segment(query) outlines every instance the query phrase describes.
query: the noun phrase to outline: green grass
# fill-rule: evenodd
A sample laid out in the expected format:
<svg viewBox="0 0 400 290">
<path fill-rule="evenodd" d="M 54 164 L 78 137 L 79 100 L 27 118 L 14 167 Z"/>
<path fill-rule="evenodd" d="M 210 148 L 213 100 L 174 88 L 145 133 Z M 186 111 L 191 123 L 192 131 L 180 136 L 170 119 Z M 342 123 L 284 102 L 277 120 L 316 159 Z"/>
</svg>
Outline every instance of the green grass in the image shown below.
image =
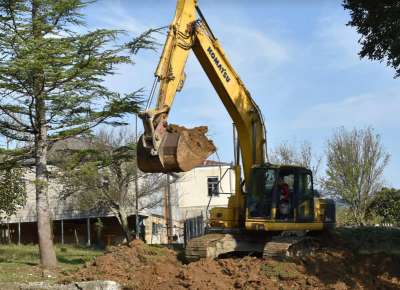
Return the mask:
<svg viewBox="0 0 400 290">
<path fill-rule="evenodd" d="M 35 245 L 0 245 L 0 282 L 23 282 L 46 281 L 52 282 L 56 280 L 56 277 L 43 277 L 41 268 L 39 266 L 39 258 L 38 247 Z M 97 256 L 103 254 L 103 251 L 86 248 L 80 248 L 64 245 L 65 246 L 56 246 L 56 251 L 60 272 L 68 273 L 74 271 L 83 264 L 91 260 Z"/>
<path fill-rule="evenodd" d="M 262 264 L 260 267 L 261 272 L 265 275 L 269 277 L 276 277 L 285 280 L 289 280 L 298 278 L 301 274 L 296 270 L 296 265 L 289 262 L 280 261 L 282 262 L 277 262 L 270 264 Z"/>
<path fill-rule="evenodd" d="M 333 231 L 333 234 L 339 237 L 343 241 L 345 246 L 351 249 L 355 252 L 361 254 L 374 254 L 381 253 L 389 255 L 400 255 L 400 229 L 393 228 L 373 227 L 358 227 L 356 228 L 338 228 Z"/>
</svg>

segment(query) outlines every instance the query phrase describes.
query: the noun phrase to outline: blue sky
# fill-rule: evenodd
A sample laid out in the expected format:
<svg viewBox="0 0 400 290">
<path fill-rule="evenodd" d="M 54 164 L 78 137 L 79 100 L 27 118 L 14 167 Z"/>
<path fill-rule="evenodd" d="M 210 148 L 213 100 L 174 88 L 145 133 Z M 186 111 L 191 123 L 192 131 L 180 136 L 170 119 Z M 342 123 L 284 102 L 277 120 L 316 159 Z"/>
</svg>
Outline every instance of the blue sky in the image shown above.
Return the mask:
<svg viewBox="0 0 400 290">
<path fill-rule="evenodd" d="M 353 28 L 345 26 L 350 16 L 340 5 L 341 1 L 325 0 L 312 0 L 294 1 L 286 0 L 220 1 L 199 0 L 199 5 L 214 33 L 221 43 L 230 60 L 263 112 L 267 127 L 267 141 L 270 148 L 287 141 L 297 146 L 305 140 L 310 141 L 316 154 L 323 154 L 328 139 L 336 128 L 343 126 L 348 129 L 373 126 L 380 135 L 385 148 L 392 156 L 385 173 L 385 180 L 388 186 L 400 187 L 400 148 L 396 141 L 400 140 L 400 79 L 393 79 L 394 70 L 382 63 L 360 60 L 357 54 L 359 47 L 357 41 L 359 37 Z M 232 125 L 229 117 L 193 54 L 190 55 L 186 71 L 187 77 L 184 89 L 176 97 L 169 121 L 187 126 L 208 125 L 210 134 L 217 146 L 219 156 L 226 161 L 232 160 Z M 174 14 L 176 1 L 172 0 L 122 1 L 103 0 L 89 6 L 85 11 L 88 29 L 111 28 L 124 29 L 131 35 L 137 35 L 147 29 L 169 25 Z M 107 86 L 122 92 L 128 92 L 142 87 L 149 92 L 153 79 L 153 75 L 162 49 L 157 53 L 146 51 L 135 57 L 135 66 L 124 65 L 118 68 L 118 74 L 106 79 Z"/>
</svg>

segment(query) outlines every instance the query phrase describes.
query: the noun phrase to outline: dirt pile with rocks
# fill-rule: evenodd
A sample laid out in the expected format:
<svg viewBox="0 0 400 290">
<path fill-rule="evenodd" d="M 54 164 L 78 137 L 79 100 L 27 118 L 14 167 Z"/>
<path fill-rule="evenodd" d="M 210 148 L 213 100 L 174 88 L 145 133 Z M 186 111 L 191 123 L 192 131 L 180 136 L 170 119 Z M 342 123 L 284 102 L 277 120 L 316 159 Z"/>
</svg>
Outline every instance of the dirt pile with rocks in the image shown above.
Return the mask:
<svg viewBox="0 0 400 290">
<path fill-rule="evenodd" d="M 201 126 L 192 128 L 188 128 L 173 124 L 169 125 L 165 124 L 166 128 L 160 143 L 159 146 L 157 155 L 154 155 L 151 149 L 144 146 L 143 141 L 144 135 L 142 135 L 139 141 L 137 155 L 139 168 L 144 172 L 162 172 L 166 173 L 171 172 L 187 172 L 195 167 L 203 165 L 207 158 L 217 150 L 212 140 L 208 139 L 206 134 L 208 130 L 208 126 Z"/>
<path fill-rule="evenodd" d="M 194 146 L 196 150 L 199 150 L 209 152 L 215 152 L 216 148 L 212 140 L 209 140 L 206 136 L 206 135 L 208 131 L 208 127 L 206 126 L 200 126 L 192 128 L 186 128 L 186 127 L 174 124 L 170 124 L 167 128 L 167 132 L 174 133 L 178 133 L 182 134 L 183 133 L 187 134 L 187 142 Z"/>
<path fill-rule="evenodd" d="M 116 247 L 111 247 L 109 251 L 102 256 L 97 257 L 92 263 L 86 265 L 76 273 L 65 278 L 65 281 L 81 281 L 98 280 L 98 277 L 103 277 L 103 280 L 112 280 L 133 289 L 161 289 L 161 283 L 175 276 L 177 270 L 182 266 L 176 257 L 176 253 L 170 249 L 150 246 L 137 239 L 128 245 L 124 245 Z"/>
<path fill-rule="evenodd" d="M 113 248 L 103 256 L 98 257 L 90 264 L 64 279 L 64 281 L 113 280 L 123 285 L 127 289 L 275 289 L 400 289 L 400 262 L 399 257 L 380 254 L 366 255 L 355 255 L 350 251 L 339 247 L 321 249 L 312 256 L 289 258 L 283 260 L 273 259 L 265 259 L 254 257 L 230 258 L 215 260 L 202 260 L 188 264 L 183 264 L 178 260 L 176 252 L 165 248 L 150 246 L 138 241 L 134 241 L 128 246 L 121 246 Z"/>
<path fill-rule="evenodd" d="M 192 169 L 197 166 L 201 166 L 211 154 L 215 152 L 216 148 L 212 141 L 206 135 L 208 128 L 207 126 L 201 126 L 192 128 L 188 128 L 180 126 L 174 124 L 170 124 L 167 129 L 167 132 L 171 133 L 175 136 L 179 136 L 176 146 L 176 152 L 175 159 L 180 171 L 188 171 Z M 169 152 L 171 149 L 167 147 L 171 145 L 167 140 L 163 146 L 167 146 L 166 147 L 163 152 Z"/>
</svg>

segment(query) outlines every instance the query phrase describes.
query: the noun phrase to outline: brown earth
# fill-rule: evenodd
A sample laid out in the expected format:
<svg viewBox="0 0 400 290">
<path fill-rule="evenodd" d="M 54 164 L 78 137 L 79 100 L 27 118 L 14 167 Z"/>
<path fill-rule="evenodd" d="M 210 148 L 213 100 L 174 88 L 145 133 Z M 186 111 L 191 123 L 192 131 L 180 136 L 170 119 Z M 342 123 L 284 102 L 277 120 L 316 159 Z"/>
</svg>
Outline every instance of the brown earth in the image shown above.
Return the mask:
<svg viewBox="0 0 400 290">
<path fill-rule="evenodd" d="M 177 133 L 181 134 L 181 139 L 179 144 L 182 148 L 184 146 L 188 149 L 180 148 L 178 146 L 178 150 L 182 150 L 181 155 L 188 154 L 190 153 L 191 156 L 184 156 L 190 159 L 196 156 L 203 159 L 203 163 L 207 157 L 216 151 L 216 148 L 213 142 L 207 138 L 206 134 L 208 131 L 208 126 L 201 126 L 192 128 L 188 128 L 174 124 L 170 124 L 167 129 L 167 132 L 173 133 Z M 186 144 L 182 144 L 183 141 Z"/>
<path fill-rule="evenodd" d="M 212 141 L 207 138 L 206 134 L 208 130 L 207 126 L 203 126 L 192 128 L 188 128 L 181 126 L 171 124 L 166 127 L 166 131 L 163 135 L 159 148 L 158 155 L 153 155 L 149 148 L 145 148 L 142 144 L 142 139 L 140 139 L 138 147 L 138 164 L 140 169 L 144 172 L 162 172 L 166 173 L 171 172 L 185 172 L 190 170 L 197 166 L 201 166 L 207 159 L 210 155 L 216 151 L 216 148 Z"/>
<path fill-rule="evenodd" d="M 211 151 L 215 151 L 215 146 L 211 140 L 209 140 L 204 136 L 206 135 L 208 131 L 208 127 L 206 126 L 200 126 L 192 128 L 186 128 L 186 127 L 174 124 L 169 124 L 166 130 L 171 133 L 182 133 L 183 131 L 188 132 L 188 135 L 190 139 L 193 143 L 197 143 L 199 142 L 202 144 L 197 144 L 195 145 L 201 146 L 204 150 Z M 208 142 L 201 142 L 206 138 Z"/>
<path fill-rule="evenodd" d="M 128 246 L 121 246 L 113 248 L 103 256 L 97 257 L 93 263 L 87 265 L 72 275 L 65 278 L 63 282 L 100 279 L 117 281 L 127 289 L 271 289 L 400 289 L 400 261 L 398 257 L 381 254 L 365 255 L 355 254 L 335 241 L 335 245 L 317 251 L 313 256 L 289 258 L 283 260 L 258 258 L 256 257 L 230 258 L 215 260 L 202 260 L 185 265 L 178 260 L 176 252 L 168 249 L 150 246 L 138 241 L 134 241 Z"/>
<path fill-rule="evenodd" d="M 169 138 L 164 138 L 165 142 L 162 143 L 159 150 L 160 156 L 163 160 L 163 164 L 165 165 L 173 160 L 172 164 L 174 164 L 173 169 L 179 168 L 179 171 L 188 171 L 194 168 L 194 167 L 202 165 L 210 155 L 216 151 L 216 148 L 212 141 L 207 138 L 206 134 L 208 130 L 207 126 L 201 126 L 193 128 L 188 128 L 174 124 L 170 124 L 166 129 L 168 136 L 176 136 Z M 167 167 L 171 167 L 171 165 L 167 165 Z M 179 138 L 175 137 L 179 136 Z M 172 147 L 176 146 L 176 148 Z"/>
</svg>

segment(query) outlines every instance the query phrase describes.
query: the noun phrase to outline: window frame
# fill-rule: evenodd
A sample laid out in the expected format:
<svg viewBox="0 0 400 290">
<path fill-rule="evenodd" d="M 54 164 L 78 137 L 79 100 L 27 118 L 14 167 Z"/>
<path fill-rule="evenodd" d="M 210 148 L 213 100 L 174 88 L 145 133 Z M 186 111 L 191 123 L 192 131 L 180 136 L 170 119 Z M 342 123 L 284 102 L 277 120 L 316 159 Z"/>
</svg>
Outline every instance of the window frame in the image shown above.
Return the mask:
<svg viewBox="0 0 400 290">
<path fill-rule="evenodd" d="M 219 177 L 217 176 L 207 176 L 207 194 L 209 197 L 212 196 L 219 196 L 220 192 L 219 191 Z M 210 179 L 214 179 L 217 181 L 210 181 Z M 214 187 L 210 189 L 210 186 Z M 212 190 L 212 189 L 217 189 L 213 191 Z"/>
</svg>

